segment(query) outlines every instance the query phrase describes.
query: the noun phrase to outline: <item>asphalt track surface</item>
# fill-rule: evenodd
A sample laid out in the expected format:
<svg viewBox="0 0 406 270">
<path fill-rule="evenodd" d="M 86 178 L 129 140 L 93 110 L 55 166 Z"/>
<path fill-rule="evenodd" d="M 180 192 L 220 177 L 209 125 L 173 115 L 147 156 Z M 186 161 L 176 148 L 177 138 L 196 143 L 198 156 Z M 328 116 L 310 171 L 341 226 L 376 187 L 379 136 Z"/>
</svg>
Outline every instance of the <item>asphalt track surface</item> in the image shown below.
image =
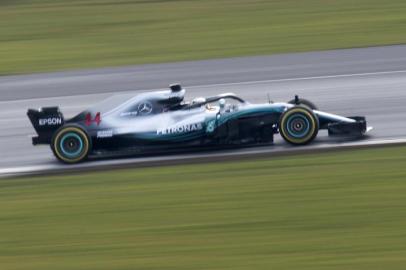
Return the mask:
<svg viewBox="0 0 406 270">
<path fill-rule="evenodd" d="M 135 167 L 139 164 L 173 162 L 181 163 L 193 159 L 197 160 L 226 159 L 241 155 L 249 156 L 287 152 L 329 148 L 351 147 L 357 145 L 374 145 L 382 143 L 402 143 L 406 141 L 406 46 L 392 46 L 290 54 L 260 57 L 251 57 L 124 67 L 42 74 L 0 77 L 0 170 L 0 175 L 31 172 L 91 168 L 99 169 L 124 164 Z M 186 100 L 198 96 L 208 96 L 226 92 L 233 92 L 254 103 L 267 101 L 267 94 L 275 101 L 288 101 L 296 94 L 316 102 L 321 110 L 346 116 L 365 115 L 370 126 L 374 127 L 369 136 L 361 141 L 340 140 L 329 138 L 322 132 L 313 144 L 305 147 L 291 147 L 281 140 L 278 135 L 274 145 L 270 146 L 208 152 L 115 159 L 94 160 L 80 165 L 62 165 L 55 160 L 48 146 L 32 146 L 30 138 L 34 131 L 26 115 L 27 108 L 37 108 L 43 106 L 59 105 L 67 119 L 84 109 L 116 93 L 131 91 L 135 94 L 151 90 L 164 89 L 169 83 L 180 82 L 187 90 Z"/>
</svg>

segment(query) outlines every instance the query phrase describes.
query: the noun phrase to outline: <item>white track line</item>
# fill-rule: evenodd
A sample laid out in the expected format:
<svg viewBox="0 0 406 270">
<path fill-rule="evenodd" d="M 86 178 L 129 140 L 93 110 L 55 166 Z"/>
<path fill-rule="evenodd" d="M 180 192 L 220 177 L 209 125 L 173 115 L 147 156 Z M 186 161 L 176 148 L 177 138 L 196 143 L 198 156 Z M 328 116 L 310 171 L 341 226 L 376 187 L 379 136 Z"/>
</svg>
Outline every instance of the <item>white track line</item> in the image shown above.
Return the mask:
<svg viewBox="0 0 406 270">
<path fill-rule="evenodd" d="M 63 171 L 71 171 L 88 170 L 93 169 L 97 172 L 97 168 L 103 168 L 103 166 L 116 166 L 134 164 L 142 164 L 155 163 L 158 161 L 164 162 L 169 161 L 177 161 L 196 160 L 208 158 L 213 158 L 247 156 L 254 156 L 260 154 L 274 154 L 276 155 L 286 153 L 293 154 L 297 154 L 309 152 L 313 150 L 331 150 L 343 148 L 357 148 L 367 146 L 380 146 L 402 144 L 406 144 L 406 138 L 400 138 L 396 139 L 391 139 L 375 140 L 326 144 L 312 145 L 301 147 L 285 149 L 273 149 L 272 146 L 253 149 L 240 149 L 240 151 L 215 152 L 202 154 L 185 154 L 173 156 L 169 155 L 167 156 L 163 155 L 144 158 L 133 158 L 121 159 L 84 163 L 76 165 L 68 165 L 62 166 L 58 164 L 46 165 L 23 166 L 23 167 L 6 168 L 0 169 L 0 179 L 9 176 L 25 175 L 38 174 L 55 173 Z"/>
</svg>

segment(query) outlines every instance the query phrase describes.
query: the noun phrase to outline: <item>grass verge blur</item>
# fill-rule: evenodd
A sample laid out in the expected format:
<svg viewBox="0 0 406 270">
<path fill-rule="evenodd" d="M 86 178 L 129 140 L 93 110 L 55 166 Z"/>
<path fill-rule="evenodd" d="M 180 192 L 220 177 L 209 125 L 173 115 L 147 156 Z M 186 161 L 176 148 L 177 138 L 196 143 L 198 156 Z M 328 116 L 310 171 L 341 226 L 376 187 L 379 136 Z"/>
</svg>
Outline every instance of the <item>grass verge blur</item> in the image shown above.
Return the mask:
<svg viewBox="0 0 406 270">
<path fill-rule="evenodd" d="M 176 61 L 304 51 L 406 43 L 406 0 L 344 0 L 336 1 L 314 0 L 285 0 L 281 1 L 245 0 L 138 0 L 129 1 L 90 0 L 4 0 L 0 2 L 0 74 L 25 73 L 42 71 Z"/>
<path fill-rule="evenodd" d="M 53 269 L 291 269 L 402 269 L 406 263 L 406 147 L 401 147 L 296 156 L 237 162 L 123 170 L 79 175 L 41 177 L 0 180 L 0 255 L 1 269 Z"/>
</svg>

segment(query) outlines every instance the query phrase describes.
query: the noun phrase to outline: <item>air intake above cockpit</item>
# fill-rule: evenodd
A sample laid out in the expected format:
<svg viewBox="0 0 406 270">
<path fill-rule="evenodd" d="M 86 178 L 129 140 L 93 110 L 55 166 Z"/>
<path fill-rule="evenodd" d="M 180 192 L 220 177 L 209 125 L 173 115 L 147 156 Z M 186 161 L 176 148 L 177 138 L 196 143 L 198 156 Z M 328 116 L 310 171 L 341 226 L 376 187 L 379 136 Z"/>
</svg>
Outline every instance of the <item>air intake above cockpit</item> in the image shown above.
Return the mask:
<svg viewBox="0 0 406 270">
<path fill-rule="evenodd" d="M 169 86 L 172 92 L 178 92 L 182 90 L 182 86 L 179 84 L 172 84 Z"/>
</svg>

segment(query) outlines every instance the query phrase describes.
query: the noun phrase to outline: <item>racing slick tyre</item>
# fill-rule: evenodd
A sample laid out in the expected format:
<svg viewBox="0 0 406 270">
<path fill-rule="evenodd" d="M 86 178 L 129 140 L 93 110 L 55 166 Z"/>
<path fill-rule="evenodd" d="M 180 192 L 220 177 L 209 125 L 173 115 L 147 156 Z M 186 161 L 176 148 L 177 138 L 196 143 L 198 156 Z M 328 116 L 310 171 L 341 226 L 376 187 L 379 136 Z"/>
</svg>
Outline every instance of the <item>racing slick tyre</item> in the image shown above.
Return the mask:
<svg viewBox="0 0 406 270">
<path fill-rule="evenodd" d="M 87 158 L 92 146 L 89 137 L 83 129 L 76 125 L 64 125 L 56 131 L 52 139 L 51 144 L 51 148 L 56 158 L 62 162 L 70 164 L 77 163 L 81 162 Z"/>
<path fill-rule="evenodd" d="M 298 104 L 296 105 L 300 105 L 305 106 L 311 109 L 312 110 L 318 110 L 318 107 L 312 102 L 306 99 L 299 98 L 298 100 Z M 296 100 L 294 99 L 287 102 L 290 104 L 296 104 Z"/>
<path fill-rule="evenodd" d="M 309 143 L 317 136 L 319 128 L 319 124 L 317 116 L 309 109 L 303 106 L 296 106 L 289 109 L 282 114 L 279 123 L 279 131 L 284 140 L 289 143 L 295 145 L 304 145 Z"/>
</svg>

